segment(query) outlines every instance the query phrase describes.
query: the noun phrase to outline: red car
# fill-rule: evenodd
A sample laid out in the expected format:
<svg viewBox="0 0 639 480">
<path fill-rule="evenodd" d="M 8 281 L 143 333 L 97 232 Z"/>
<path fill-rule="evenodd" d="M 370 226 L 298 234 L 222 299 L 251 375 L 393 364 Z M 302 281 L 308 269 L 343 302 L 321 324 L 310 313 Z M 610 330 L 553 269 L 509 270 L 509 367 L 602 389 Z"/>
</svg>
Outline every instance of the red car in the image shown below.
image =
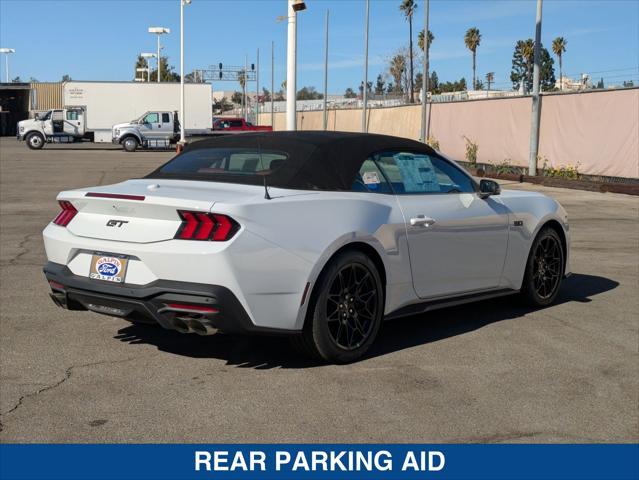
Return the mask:
<svg viewBox="0 0 639 480">
<path fill-rule="evenodd" d="M 249 122 L 247 122 L 242 118 L 216 118 L 213 122 L 213 131 L 220 132 L 227 132 L 231 133 L 238 132 L 254 132 L 259 131 L 263 132 L 272 131 L 272 126 L 255 126 Z"/>
</svg>

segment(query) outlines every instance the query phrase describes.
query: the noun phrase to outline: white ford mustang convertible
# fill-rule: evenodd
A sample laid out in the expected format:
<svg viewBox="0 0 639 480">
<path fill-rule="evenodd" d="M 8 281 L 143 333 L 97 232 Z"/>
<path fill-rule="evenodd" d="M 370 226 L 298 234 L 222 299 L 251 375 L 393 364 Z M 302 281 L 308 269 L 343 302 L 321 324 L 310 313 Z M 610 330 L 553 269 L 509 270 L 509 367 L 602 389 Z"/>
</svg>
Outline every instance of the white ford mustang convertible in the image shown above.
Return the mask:
<svg viewBox="0 0 639 480">
<path fill-rule="evenodd" d="M 517 293 L 533 305 L 542 306 L 552 303 L 567 272 L 570 240 L 566 211 L 554 200 L 538 193 L 500 190 L 498 183 L 484 179 L 478 183 L 460 167 L 423 143 L 388 136 L 331 132 L 278 132 L 230 136 L 194 142 L 180 154 L 144 178 L 112 185 L 60 192 L 58 199 L 62 210 L 43 232 L 48 262 L 44 268 L 55 304 L 73 310 L 88 310 L 137 322 L 155 323 L 178 332 L 205 335 L 221 332 L 289 334 L 297 345 L 318 358 L 339 363 L 359 359 L 373 343 L 383 320 L 457 304 Z"/>
</svg>

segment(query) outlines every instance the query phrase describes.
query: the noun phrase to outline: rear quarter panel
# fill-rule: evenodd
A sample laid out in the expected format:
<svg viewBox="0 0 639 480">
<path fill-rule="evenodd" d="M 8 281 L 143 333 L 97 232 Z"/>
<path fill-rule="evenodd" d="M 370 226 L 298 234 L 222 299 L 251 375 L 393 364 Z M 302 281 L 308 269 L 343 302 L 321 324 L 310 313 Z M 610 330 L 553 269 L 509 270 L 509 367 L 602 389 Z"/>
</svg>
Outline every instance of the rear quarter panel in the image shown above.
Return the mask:
<svg viewBox="0 0 639 480">
<path fill-rule="evenodd" d="M 229 213 L 252 234 L 263 239 L 268 244 L 276 245 L 290 254 L 304 261 L 308 268 L 291 271 L 282 262 L 282 258 L 268 258 L 263 255 L 256 259 L 269 265 L 261 279 L 255 279 L 256 272 L 248 265 L 238 274 L 256 287 L 264 285 L 269 289 L 269 276 L 289 275 L 290 286 L 299 294 L 295 297 L 298 313 L 294 328 L 298 330 L 302 326 L 308 301 L 299 309 L 301 295 L 307 282 L 314 286 L 322 270 L 333 255 L 344 246 L 358 242 L 364 243 L 375 249 L 384 264 L 387 282 L 386 313 L 415 299 L 406 244 L 406 233 L 403 215 L 394 196 L 356 192 L 302 192 L 278 196 L 278 189 L 270 189 L 273 200 L 244 205 L 215 203 L 214 210 Z"/>
</svg>

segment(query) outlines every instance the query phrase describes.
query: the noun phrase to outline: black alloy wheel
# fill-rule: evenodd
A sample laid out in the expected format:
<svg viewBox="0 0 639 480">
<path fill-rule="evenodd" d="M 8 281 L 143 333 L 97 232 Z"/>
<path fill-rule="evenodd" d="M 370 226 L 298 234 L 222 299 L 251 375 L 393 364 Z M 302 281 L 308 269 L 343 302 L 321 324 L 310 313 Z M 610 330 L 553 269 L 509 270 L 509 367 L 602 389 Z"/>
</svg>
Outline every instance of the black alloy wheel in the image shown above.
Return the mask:
<svg viewBox="0 0 639 480">
<path fill-rule="evenodd" d="M 538 243 L 533 260 L 533 282 L 538 296 L 544 300 L 552 296 L 556 290 L 561 278 L 562 272 L 562 259 L 561 246 L 553 236 L 547 236 Z"/>
<path fill-rule="evenodd" d="M 355 361 L 362 357 L 375 340 L 382 322 L 384 306 L 384 292 L 380 274 L 374 262 L 365 253 L 355 250 L 346 250 L 336 255 L 325 268 L 317 281 L 309 302 L 305 324 L 301 335 L 292 338 L 294 346 L 308 355 L 333 363 L 346 363 Z"/>
<path fill-rule="evenodd" d="M 553 302 L 557 295 L 564 275 L 565 254 L 562 242 L 556 231 L 551 228 L 543 228 L 533 243 L 527 265 L 522 292 L 530 303 L 536 306 L 546 306 Z"/>
<path fill-rule="evenodd" d="M 369 337 L 377 315 L 378 303 L 377 298 L 380 293 L 370 272 L 363 264 L 351 263 L 340 270 L 334 278 L 327 295 L 326 316 L 329 332 L 336 345 L 345 350 L 354 350 L 361 346 Z"/>
</svg>

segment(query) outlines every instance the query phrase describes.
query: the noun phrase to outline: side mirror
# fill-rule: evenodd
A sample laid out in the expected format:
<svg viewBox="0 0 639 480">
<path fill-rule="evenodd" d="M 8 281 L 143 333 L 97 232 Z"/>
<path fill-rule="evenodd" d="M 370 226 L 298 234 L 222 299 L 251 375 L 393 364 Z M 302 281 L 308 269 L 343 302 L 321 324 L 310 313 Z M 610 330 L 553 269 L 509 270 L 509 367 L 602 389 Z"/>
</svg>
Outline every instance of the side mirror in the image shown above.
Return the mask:
<svg viewBox="0 0 639 480">
<path fill-rule="evenodd" d="M 481 198 L 488 198 L 489 196 L 498 195 L 501 193 L 501 188 L 499 184 L 495 181 L 486 179 L 481 179 L 479 186 L 479 194 Z"/>
</svg>

